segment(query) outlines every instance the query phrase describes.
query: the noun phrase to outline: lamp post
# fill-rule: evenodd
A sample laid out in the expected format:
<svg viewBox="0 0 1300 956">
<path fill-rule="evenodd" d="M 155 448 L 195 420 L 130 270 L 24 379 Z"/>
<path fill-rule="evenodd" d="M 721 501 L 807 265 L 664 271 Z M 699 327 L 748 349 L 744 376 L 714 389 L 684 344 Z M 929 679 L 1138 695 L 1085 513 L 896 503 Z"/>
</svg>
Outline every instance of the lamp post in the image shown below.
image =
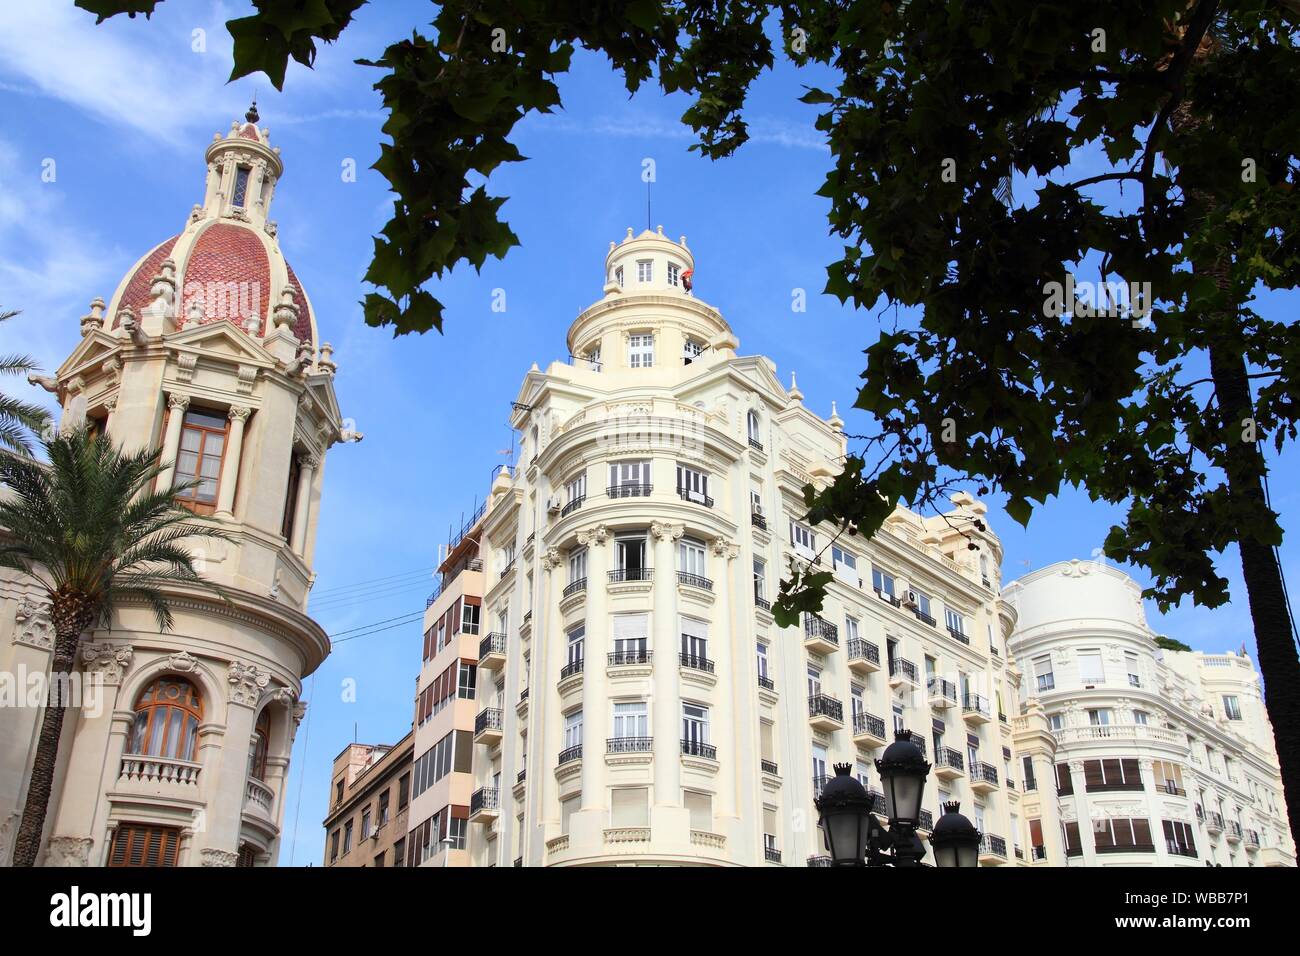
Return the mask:
<svg viewBox="0 0 1300 956">
<path fill-rule="evenodd" d="M 848 763 L 834 765 L 835 775 L 815 800 L 820 825 L 833 866 L 869 866 L 922 867 L 925 850 L 917 833 L 925 780 L 931 768 L 908 731 L 898 731 L 896 739 L 875 763 L 882 782 L 888 830 L 871 814 L 871 799 L 863 785 L 852 776 Z M 976 866 L 979 833 L 959 811 L 957 803 L 945 804 L 945 814 L 936 826 L 931 838 L 938 866 Z"/>
</svg>

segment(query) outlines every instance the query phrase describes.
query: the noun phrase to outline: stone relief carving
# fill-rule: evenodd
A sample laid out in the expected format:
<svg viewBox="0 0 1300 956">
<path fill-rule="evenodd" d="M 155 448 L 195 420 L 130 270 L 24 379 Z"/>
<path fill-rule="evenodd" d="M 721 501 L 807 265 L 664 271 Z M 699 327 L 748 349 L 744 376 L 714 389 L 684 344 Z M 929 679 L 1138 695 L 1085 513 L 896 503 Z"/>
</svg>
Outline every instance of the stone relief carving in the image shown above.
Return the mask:
<svg viewBox="0 0 1300 956">
<path fill-rule="evenodd" d="M 656 521 L 651 524 L 650 529 L 652 534 L 656 539 L 676 541 L 683 537 L 684 533 L 684 525 Z"/>
<path fill-rule="evenodd" d="M 558 548 L 548 548 L 543 558 L 544 563 L 547 570 L 554 570 L 563 563 L 563 557 Z"/>
<path fill-rule="evenodd" d="M 107 642 L 82 644 L 79 649 L 79 655 L 87 672 L 98 673 L 106 683 L 119 683 L 131 664 L 134 650 L 132 645 L 116 645 Z"/>
<path fill-rule="evenodd" d="M 722 537 L 716 537 L 710 543 L 710 549 L 713 554 L 718 557 L 728 559 L 732 559 L 738 556 L 739 552 L 738 546 L 734 543 Z"/>
<path fill-rule="evenodd" d="M 577 533 L 577 540 L 581 545 L 602 544 L 608 539 L 609 535 L 608 528 L 602 524 L 594 527 Z"/>
<path fill-rule="evenodd" d="M 193 673 L 199 668 L 199 661 L 186 651 L 182 652 L 175 654 L 166 659 L 166 665 L 169 669 L 184 673 Z"/>
<path fill-rule="evenodd" d="M 84 867 L 89 865 L 90 853 L 93 846 L 93 839 L 86 837 L 55 836 L 50 838 L 45 857 L 44 865 L 48 867 Z"/>
<path fill-rule="evenodd" d="M 262 692 L 269 683 L 270 675 L 253 665 L 236 660 L 229 664 L 228 679 L 230 686 L 230 702 L 247 706 L 255 706 L 260 698 Z"/>
<path fill-rule="evenodd" d="M 1077 558 L 1071 560 L 1067 566 L 1060 571 L 1061 575 L 1065 577 L 1080 577 L 1088 575 L 1092 573 L 1093 567 L 1090 562 L 1084 562 Z"/>
<path fill-rule="evenodd" d="M 207 867 L 235 867 L 239 856 L 235 852 L 213 848 L 204 848 L 200 851 L 201 865 Z"/>
<path fill-rule="evenodd" d="M 15 622 L 17 626 L 16 642 L 22 644 L 44 650 L 52 650 L 54 637 L 54 629 L 49 617 L 48 609 L 29 598 L 24 596 L 15 613 Z"/>
</svg>

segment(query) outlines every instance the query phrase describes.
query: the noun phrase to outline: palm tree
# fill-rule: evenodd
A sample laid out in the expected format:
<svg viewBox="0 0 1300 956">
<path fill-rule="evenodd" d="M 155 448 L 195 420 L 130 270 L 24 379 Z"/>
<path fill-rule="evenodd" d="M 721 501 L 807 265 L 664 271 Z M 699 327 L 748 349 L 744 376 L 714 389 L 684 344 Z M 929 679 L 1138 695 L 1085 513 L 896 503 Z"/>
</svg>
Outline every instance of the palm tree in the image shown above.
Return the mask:
<svg viewBox="0 0 1300 956">
<path fill-rule="evenodd" d="M 178 505 L 175 496 L 189 489 L 183 484 L 161 490 L 153 487 L 162 467 L 158 450 L 119 451 L 105 435 L 93 435 L 83 428 L 41 439 L 49 464 L 13 454 L 0 453 L 0 486 L 8 492 L 0 501 L 0 567 L 15 569 L 35 579 L 46 594 L 55 637 L 50 688 L 66 688 L 82 634 L 93 625 L 107 626 L 116 605 L 125 598 L 146 601 L 152 608 L 162 631 L 173 624 L 164 589 L 167 585 L 200 586 L 220 594 L 220 590 L 200 577 L 186 543 L 191 538 L 227 538 L 223 532 Z M 66 707 L 65 695 L 54 691 L 47 695 L 22 818 L 16 837 L 14 866 L 34 866 L 43 832 Z"/>
<path fill-rule="evenodd" d="M 31 447 L 28 439 L 29 433 L 40 433 L 49 425 L 49 416 L 44 408 L 0 393 L 0 450 L 14 451 L 30 456 Z M 0 375 L 10 375 L 34 372 L 39 367 L 31 357 L 20 354 L 0 356 Z M 20 313 L 0 309 L 0 324 L 13 318 Z"/>
</svg>

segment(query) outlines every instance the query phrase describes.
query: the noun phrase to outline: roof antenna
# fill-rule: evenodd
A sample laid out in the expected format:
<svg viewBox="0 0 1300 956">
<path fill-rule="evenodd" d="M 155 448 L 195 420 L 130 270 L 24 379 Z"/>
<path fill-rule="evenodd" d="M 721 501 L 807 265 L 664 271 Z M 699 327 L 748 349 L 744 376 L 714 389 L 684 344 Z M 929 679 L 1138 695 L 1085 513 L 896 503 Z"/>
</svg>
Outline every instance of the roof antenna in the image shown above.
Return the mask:
<svg viewBox="0 0 1300 956">
<path fill-rule="evenodd" d="M 652 219 L 651 214 L 651 180 L 647 179 L 646 183 L 647 187 L 647 231 L 651 229 L 651 223 Z"/>
</svg>

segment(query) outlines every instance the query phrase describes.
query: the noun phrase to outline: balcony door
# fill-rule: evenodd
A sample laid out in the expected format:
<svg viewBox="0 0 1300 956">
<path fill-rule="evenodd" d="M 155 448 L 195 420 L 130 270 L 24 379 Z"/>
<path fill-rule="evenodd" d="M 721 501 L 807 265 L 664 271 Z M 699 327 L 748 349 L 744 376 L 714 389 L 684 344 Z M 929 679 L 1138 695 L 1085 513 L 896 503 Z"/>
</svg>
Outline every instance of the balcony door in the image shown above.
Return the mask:
<svg viewBox="0 0 1300 956">
<path fill-rule="evenodd" d="M 647 614 L 627 614 L 614 616 L 613 623 L 614 649 L 618 661 L 631 662 L 644 660 L 647 649 Z"/>
<path fill-rule="evenodd" d="M 616 568 L 624 573 L 625 580 L 639 580 L 646 567 L 646 539 L 644 535 L 633 535 L 616 537 L 615 548 Z"/>
<path fill-rule="evenodd" d="M 683 739 L 691 750 L 708 743 L 708 708 L 699 705 L 687 703 L 683 703 Z"/>
<path fill-rule="evenodd" d="M 707 660 L 707 626 L 704 622 L 691 618 L 682 617 L 680 621 L 681 633 L 681 654 L 690 661 Z"/>
</svg>

